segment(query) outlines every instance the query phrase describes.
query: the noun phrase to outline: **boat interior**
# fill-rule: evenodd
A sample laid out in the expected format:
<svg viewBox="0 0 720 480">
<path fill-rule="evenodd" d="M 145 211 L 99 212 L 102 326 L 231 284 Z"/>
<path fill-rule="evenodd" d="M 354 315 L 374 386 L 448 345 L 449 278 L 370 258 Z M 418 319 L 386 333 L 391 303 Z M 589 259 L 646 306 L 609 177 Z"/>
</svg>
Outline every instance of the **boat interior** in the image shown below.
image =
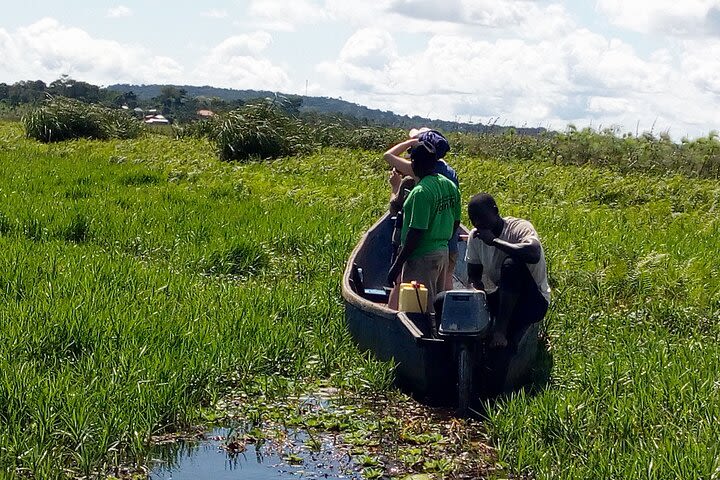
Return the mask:
<svg viewBox="0 0 720 480">
<path fill-rule="evenodd" d="M 388 214 L 381 219 L 367 234 L 356 254 L 350 273 L 349 283 L 353 291 L 364 299 L 380 305 L 387 304 L 391 289 L 386 282 L 393 254 L 392 235 L 394 227 L 395 219 Z M 466 242 L 460 241 L 458 245 L 459 249 L 457 262 L 454 274 L 454 287 L 459 289 L 467 287 L 467 278 L 465 258 Z M 415 323 L 423 333 L 429 335 L 427 319 L 418 318 L 414 315 Z"/>
</svg>

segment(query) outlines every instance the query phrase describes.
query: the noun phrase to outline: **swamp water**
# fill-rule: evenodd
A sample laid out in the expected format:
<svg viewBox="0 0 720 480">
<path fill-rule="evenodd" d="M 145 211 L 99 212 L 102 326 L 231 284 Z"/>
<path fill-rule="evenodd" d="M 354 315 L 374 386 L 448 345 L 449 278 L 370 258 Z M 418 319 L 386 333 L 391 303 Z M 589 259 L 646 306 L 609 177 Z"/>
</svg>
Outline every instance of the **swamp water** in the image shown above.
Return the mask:
<svg viewBox="0 0 720 480">
<path fill-rule="evenodd" d="M 309 422 L 318 427 L 317 418 L 336 420 L 344 411 L 333 405 L 325 391 L 317 395 L 290 398 L 288 402 L 266 406 L 265 415 L 276 419 L 249 424 L 228 422 L 232 427 L 216 428 L 193 439 L 185 439 L 158 444 L 152 453 L 150 480 L 210 479 L 214 480 L 237 479 L 323 479 L 338 478 L 351 480 L 364 478 L 362 474 L 363 467 L 354 462 L 349 445 L 341 441 L 338 428 L 333 428 L 332 432 L 315 429 L 314 433 L 302 426 Z M 247 399 L 243 397 L 242 401 L 230 401 L 221 408 L 233 417 L 242 419 L 247 413 L 233 412 L 234 406 L 246 404 Z"/>
<path fill-rule="evenodd" d="M 189 439 L 158 438 L 146 464 L 150 480 L 298 479 L 346 479 L 353 480 L 383 478 L 440 479 L 466 479 L 490 476 L 497 470 L 489 461 L 494 456 L 481 423 L 453 418 L 446 410 L 423 406 L 403 396 L 366 398 L 357 397 L 341 399 L 332 395 L 332 391 L 324 390 L 309 396 L 287 397 L 279 402 L 255 399 L 246 394 L 221 402 L 218 406 L 224 426 Z"/>
<path fill-rule="evenodd" d="M 217 428 L 197 440 L 186 440 L 163 446 L 158 446 L 154 453 L 154 459 L 149 479 L 154 480 L 210 479 L 214 480 L 237 479 L 294 479 L 298 478 L 317 479 L 333 478 L 356 479 L 363 478 L 347 453 L 336 449 L 331 438 L 326 435 L 316 437 L 317 443 L 314 450 L 307 446 L 311 438 L 307 433 L 299 430 L 289 431 L 286 438 L 281 441 L 273 440 L 263 442 L 243 444 L 232 440 L 233 429 Z"/>
</svg>

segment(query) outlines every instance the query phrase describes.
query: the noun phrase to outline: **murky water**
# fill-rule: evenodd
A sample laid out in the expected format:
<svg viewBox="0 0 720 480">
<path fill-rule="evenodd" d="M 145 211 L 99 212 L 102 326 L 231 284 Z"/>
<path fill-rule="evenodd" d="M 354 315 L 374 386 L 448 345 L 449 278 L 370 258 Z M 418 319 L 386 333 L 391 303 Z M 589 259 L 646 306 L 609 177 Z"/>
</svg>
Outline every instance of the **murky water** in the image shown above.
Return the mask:
<svg viewBox="0 0 720 480">
<path fill-rule="evenodd" d="M 232 430 L 221 428 L 208 433 L 203 440 L 193 441 L 184 441 L 156 447 L 150 480 L 192 480 L 259 479 L 295 479 L 299 478 L 314 479 L 339 478 L 344 479 L 362 479 L 361 475 L 349 456 L 335 449 L 332 435 L 325 435 L 315 438 L 315 452 L 306 445 L 310 437 L 305 432 L 289 430 L 287 436 L 282 442 L 270 441 L 258 445 L 250 443 L 243 446 L 244 451 L 235 453 L 222 447 L 227 444 L 227 437 L 232 434 Z"/>
</svg>

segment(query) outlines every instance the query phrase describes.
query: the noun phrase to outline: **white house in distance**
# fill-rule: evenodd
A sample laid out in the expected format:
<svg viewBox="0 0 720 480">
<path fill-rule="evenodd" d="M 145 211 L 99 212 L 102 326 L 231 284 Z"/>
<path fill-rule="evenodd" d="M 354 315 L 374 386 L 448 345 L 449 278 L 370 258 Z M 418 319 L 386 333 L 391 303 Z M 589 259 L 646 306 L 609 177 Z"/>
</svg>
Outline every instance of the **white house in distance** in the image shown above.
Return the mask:
<svg viewBox="0 0 720 480">
<path fill-rule="evenodd" d="M 144 117 L 144 123 L 152 125 L 166 125 L 171 124 L 169 120 L 161 114 L 157 113 L 157 110 L 153 109 L 149 109 Z"/>
</svg>

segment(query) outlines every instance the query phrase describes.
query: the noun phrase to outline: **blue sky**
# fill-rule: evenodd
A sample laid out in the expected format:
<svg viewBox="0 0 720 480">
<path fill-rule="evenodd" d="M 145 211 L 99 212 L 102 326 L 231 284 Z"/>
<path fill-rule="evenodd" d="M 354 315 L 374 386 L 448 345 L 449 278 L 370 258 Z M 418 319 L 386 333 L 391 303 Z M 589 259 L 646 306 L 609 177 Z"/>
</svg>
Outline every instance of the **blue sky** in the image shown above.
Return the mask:
<svg viewBox="0 0 720 480">
<path fill-rule="evenodd" d="M 0 82 L 40 79 L 50 82 L 64 74 L 96 84 L 129 83 L 169 83 L 273 90 L 314 95 L 338 97 L 374 108 L 443 119 L 545 127 L 562 130 L 571 123 L 579 127 L 612 128 L 619 132 L 669 132 L 674 139 L 702 136 L 720 127 L 720 0 L 597 0 L 593 2 L 540 0 L 370 0 L 361 3 L 344 0 L 233 0 L 200 2 L 182 1 L 54 2 L 43 0 L 27 0 L 6 10 L 0 21 Z"/>
</svg>

